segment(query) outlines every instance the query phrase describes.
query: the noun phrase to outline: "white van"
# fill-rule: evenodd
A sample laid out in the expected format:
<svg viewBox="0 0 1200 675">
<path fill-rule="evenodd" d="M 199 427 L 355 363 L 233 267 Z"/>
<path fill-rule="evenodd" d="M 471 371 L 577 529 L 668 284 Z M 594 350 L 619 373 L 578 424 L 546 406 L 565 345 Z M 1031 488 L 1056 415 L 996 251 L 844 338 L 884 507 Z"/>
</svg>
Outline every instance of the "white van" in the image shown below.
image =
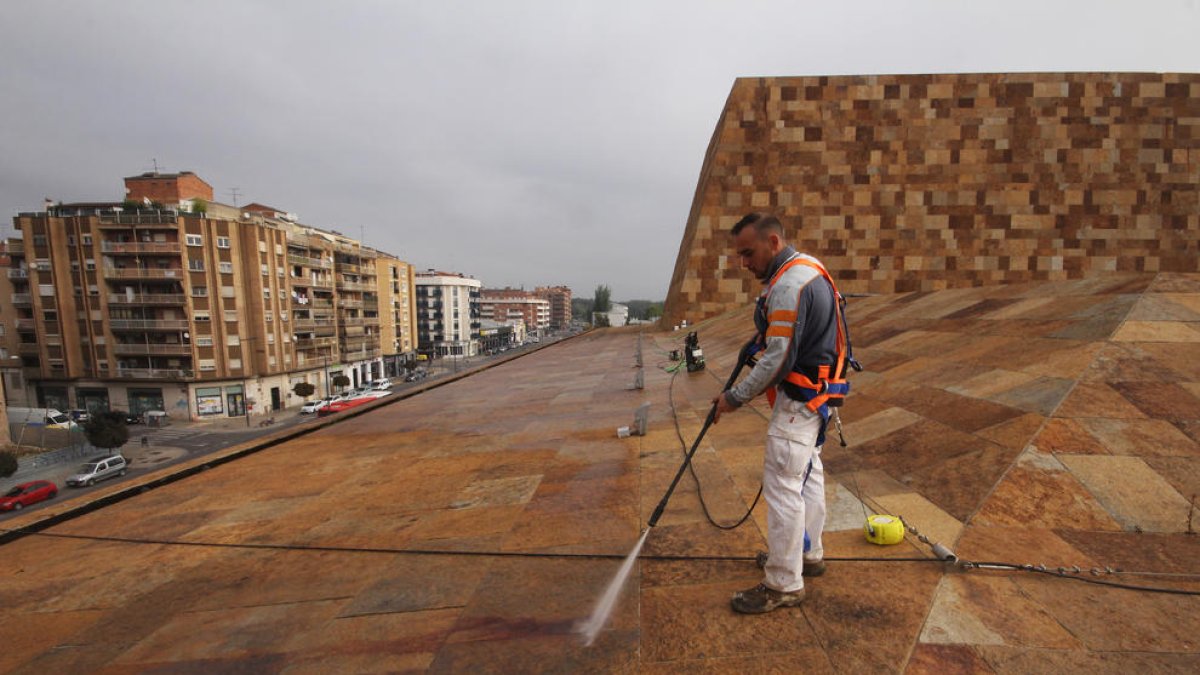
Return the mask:
<svg viewBox="0 0 1200 675">
<path fill-rule="evenodd" d="M 126 459 L 120 455 L 112 455 L 89 461 L 80 468 L 79 472 L 68 477 L 65 481 L 67 485 L 72 487 L 91 486 L 97 481 L 112 477 L 125 475 L 127 466 Z"/>
</svg>

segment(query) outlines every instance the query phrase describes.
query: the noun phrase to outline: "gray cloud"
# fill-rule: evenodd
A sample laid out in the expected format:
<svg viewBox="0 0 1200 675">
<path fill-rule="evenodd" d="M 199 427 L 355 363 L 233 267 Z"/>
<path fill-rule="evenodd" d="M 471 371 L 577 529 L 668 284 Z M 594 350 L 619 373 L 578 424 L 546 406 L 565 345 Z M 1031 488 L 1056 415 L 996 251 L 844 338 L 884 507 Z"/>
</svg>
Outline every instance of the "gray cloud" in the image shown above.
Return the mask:
<svg viewBox="0 0 1200 675">
<path fill-rule="evenodd" d="M 245 197 L 299 213 L 306 222 L 356 235 L 421 267 L 455 268 L 495 285 L 567 283 L 581 296 L 606 282 L 619 298 L 663 298 L 707 144 L 733 79 L 739 76 L 922 72 L 1109 70 L 1197 71 L 1200 58 L 1192 33 L 1200 18 L 1198 3 L 973 3 L 963 9 L 946 3 L 836 3 L 598 2 L 127 2 L 97 3 L 47 1 L 7 3 L 0 10 L 0 148 L 0 203 L 12 212 L 38 208 L 44 196 L 67 200 L 118 198 L 121 177 L 149 169 L 153 157 L 170 170 L 193 169 L 215 186 L 222 202 L 236 185 Z"/>
</svg>

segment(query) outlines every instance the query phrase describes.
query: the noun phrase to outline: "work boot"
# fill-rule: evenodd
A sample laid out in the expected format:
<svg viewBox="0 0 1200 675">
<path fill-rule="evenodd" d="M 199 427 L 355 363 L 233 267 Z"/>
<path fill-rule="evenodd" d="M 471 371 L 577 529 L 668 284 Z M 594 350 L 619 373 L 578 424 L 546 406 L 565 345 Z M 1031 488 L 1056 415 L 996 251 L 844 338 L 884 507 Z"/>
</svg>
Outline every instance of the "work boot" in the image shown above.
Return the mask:
<svg viewBox="0 0 1200 675">
<path fill-rule="evenodd" d="M 739 613 L 748 614 L 758 614 L 770 612 L 780 607 L 792 607 L 800 605 L 805 600 L 805 589 L 789 593 L 773 590 L 761 583 L 751 589 L 735 593 L 731 601 L 732 608 Z"/>
<path fill-rule="evenodd" d="M 823 575 L 826 570 L 826 565 L 822 558 L 814 561 L 804 560 L 802 571 L 802 576 L 807 577 L 815 577 Z M 769 556 L 768 552 L 764 551 L 757 551 L 755 561 L 757 566 L 761 569 L 765 569 Z"/>
</svg>

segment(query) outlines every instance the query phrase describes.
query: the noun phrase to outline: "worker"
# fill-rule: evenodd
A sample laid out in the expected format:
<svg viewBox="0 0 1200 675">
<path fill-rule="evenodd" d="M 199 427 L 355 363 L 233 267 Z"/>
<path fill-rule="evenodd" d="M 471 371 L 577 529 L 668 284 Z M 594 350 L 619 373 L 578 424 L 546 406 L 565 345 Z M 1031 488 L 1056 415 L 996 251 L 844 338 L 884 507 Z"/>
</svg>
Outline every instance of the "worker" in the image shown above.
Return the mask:
<svg viewBox="0 0 1200 675">
<path fill-rule="evenodd" d="M 835 289 L 819 261 L 788 246 L 779 218 L 763 213 L 749 213 L 732 227 L 732 244 L 740 263 L 765 284 L 755 312 L 758 360 L 746 378 L 714 399 L 715 422 L 766 391 L 774 406 L 767 433 L 762 490 L 768 507 L 767 550 L 763 581 L 754 588 L 733 594 L 732 605 L 736 612 L 756 614 L 801 604 L 805 598 L 804 577 L 817 577 L 825 572 L 821 538 L 826 516 L 823 468 L 820 457 L 828 408 L 822 408 L 824 398 L 815 406 L 808 405 L 821 391 L 829 369 L 836 366 L 840 377 L 840 312 Z M 805 532 L 811 545 L 805 552 Z"/>
</svg>

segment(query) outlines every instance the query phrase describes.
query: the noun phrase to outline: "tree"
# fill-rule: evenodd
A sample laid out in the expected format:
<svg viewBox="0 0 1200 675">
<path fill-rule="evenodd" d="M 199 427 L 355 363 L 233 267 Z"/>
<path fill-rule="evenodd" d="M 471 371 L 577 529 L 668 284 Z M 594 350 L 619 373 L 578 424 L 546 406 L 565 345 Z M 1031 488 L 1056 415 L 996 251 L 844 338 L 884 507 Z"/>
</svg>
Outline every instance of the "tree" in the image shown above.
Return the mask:
<svg viewBox="0 0 1200 675">
<path fill-rule="evenodd" d="M 315 385 L 305 382 L 299 382 L 293 388 L 293 393 L 303 398 L 306 398 L 313 395 L 316 391 Z"/>
<path fill-rule="evenodd" d="M 7 450 L 0 451 L 0 478 L 7 478 L 15 474 L 18 468 L 18 461 L 15 454 Z"/>
<path fill-rule="evenodd" d="M 208 209 L 208 205 L 207 201 L 201 198 L 195 198 L 192 202 L 192 212 L 196 214 L 205 215 Z"/>
<path fill-rule="evenodd" d="M 332 382 L 334 386 L 340 389 L 349 386 L 351 381 L 349 377 L 343 374 L 340 374 L 333 377 Z"/>
<path fill-rule="evenodd" d="M 89 415 L 87 422 L 83 426 L 85 435 L 89 443 L 96 447 L 111 450 L 125 445 L 129 439 L 129 433 L 124 412 L 105 411 Z"/>
<path fill-rule="evenodd" d="M 611 289 L 606 285 L 598 285 L 594 292 L 593 307 L 593 312 L 607 312 L 611 310 Z"/>
</svg>

